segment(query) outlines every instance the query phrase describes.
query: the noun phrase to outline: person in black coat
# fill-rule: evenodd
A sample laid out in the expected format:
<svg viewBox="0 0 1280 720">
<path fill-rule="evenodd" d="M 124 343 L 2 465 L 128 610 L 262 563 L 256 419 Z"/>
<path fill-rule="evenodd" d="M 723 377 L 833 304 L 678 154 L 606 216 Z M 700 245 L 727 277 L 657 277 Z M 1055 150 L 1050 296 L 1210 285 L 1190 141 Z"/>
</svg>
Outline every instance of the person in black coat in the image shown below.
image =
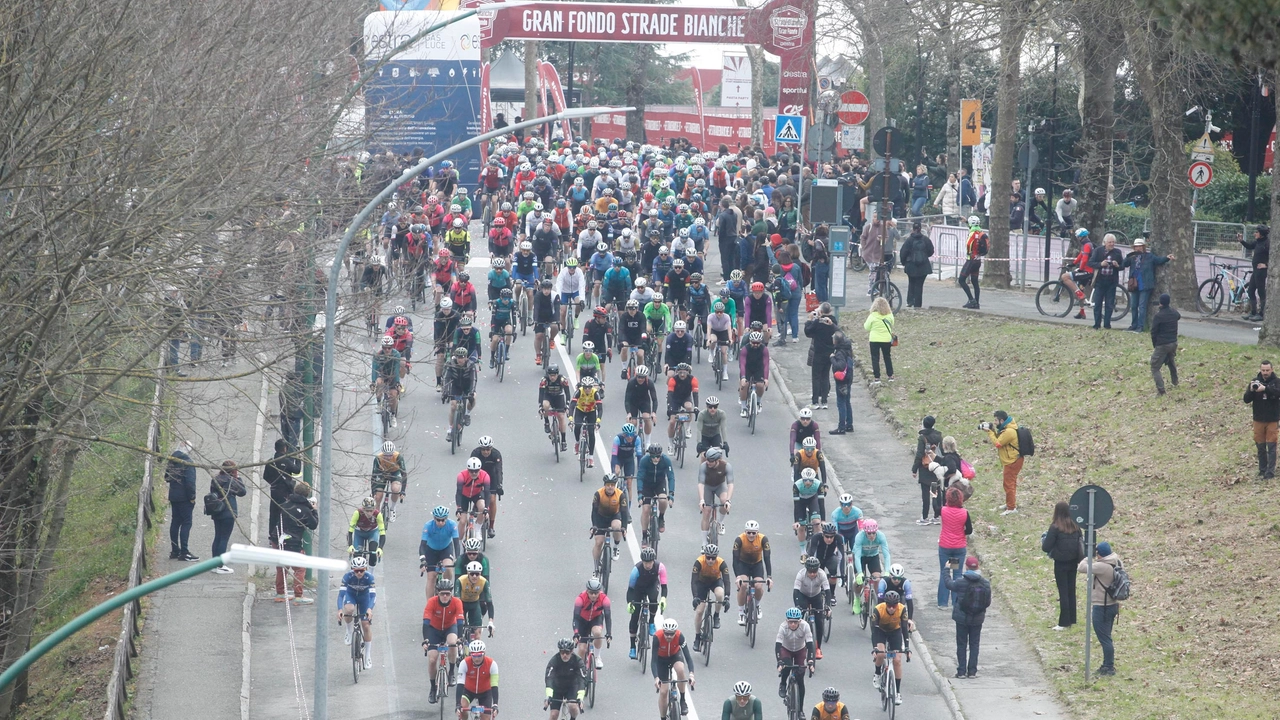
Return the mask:
<svg viewBox="0 0 1280 720">
<path fill-rule="evenodd" d="M 1077 623 L 1076 576 L 1077 563 L 1084 558 L 1083 532 L 1071 516 L 1069 504 L 1061 500 L 1055 506 L 1052 524 L 1042 537 L 1042 549 L 1054 562 L 1054 575 L 1057 588 L 1060 608 L 1057 623 L 1052 629 L 1059 632 Z"/>
<path fill-rule="evenodd" d="M 282 517 L 282 510 L 287 499 L 293 491 L 295 483 L 294 476 L 302 472 L 301 462 L 298 457 L 288 456 L 292 448 L 286 439 L 280 438 L 274 443 L 275 455 L 264 467 L 263 478 L 269 487 L 271 502 L 269 508 L 269 540 L 273 548 L 280 548 L 278 539 Z"/>
<path fill-rule="evenodd" d="M 1260 225 L 1255 228 L 1252 242 L 1241 238 L 1240 242 L 1245 248 L 1252 251 L 1251 263 L 1253 270 L 1248 286 L 1249 310 L 1248 314 L 1244 316 L 1245 320 L 1257 322 L 1262 320 L 1265 312 L 1266 292 L 1266 283 L 1269 261 L 1269 227 L 1265 225 Z"/>
<path fill-rule="evenodd" d="M 1177 387 L 1178 377 L 1176 362 L 1179 314 L 1176 310 L 1170 307 L 1170 296 L 1166 293 L 1159 296 L 1159 308 L 1152 321 L 1151 336 L 1153 351 L 1150 361 L 1151 373 L 1159 396 L 1166 394 L 1162 373 L 1162 366 L 1169 365 L 1172 386 Z"/>
<path fill-rule="evenodd" d="M 194 561 L 200 559 L 188 551 L 189 534 L 193 523 L 193 512 L 197 499 L 197 482 L 196 469 L 189 454 L 194 451 L 190 442 L 182 441 L 171 454 L 165 470 L 165 479 L 168 485 L 168 499 L 172 509 L 170 530 L 171 552 L 169 559 L 175 560 Z"/>
<path fill-rule="evenodd" d="M 811 405 L 816 408 L 828 408 L 832 367 L 831 357 L 834 347 L 832 339 L 838 328 L 833 319 L 834 308 L 828 303 L 824 301 L 806 323 L 804 329 L 804 335 L 812 340 L 810 355 L 811 360 Z"/>
<path fill-rule="evenodd" d="M 1271 362 L 1264 359 L 1260 364 L 1260 371 L 1250 383 L 1243 397 L 1244 403 L 1252 405 L 1253 433 L 1259 465 L 1259 476 L 1268 479 L 1274 477 L 1278 429 L 1280 425 L 1280 380 L 1274 372 Z"/>
<path fill-rule="evenodd" d="M 985 620 L 985 608 L 971 612 L 964 609 L 980 605 L 975 598 L 970 598 L 971 593 L 985 593 L 986 602 L 989 606 L 991 594 L 990 582 L 978 573 L 979 561 L 976 556 L 969 556 L 965 561 L 965 572 L 958 578 L 946 577 L 946 587 L 956 596 L 952 611 L 952 617 L 956 625 L 957 661 L 956 678 L 973 678 L 977 676 L 977 667 L 982 625 Z"/>
<path fill-rule="evenodd" d="M 917 525 L 940 524 L 940 504 L 934 503 L 935 497 L 941 497 L 943 488 L 934 486 L 939 481 L 931 471 L 921 472 L 922 465 L 926 467 L 929 461 L 925 459 L 941 454 L 942 434 L 935 427 L 935 419 L 932 415 L 923 417 L 921 428 L 918 432 L 917 445 L 914 461 L 912 465 L 912 475 L 916 477 L 920 486 L 922 501 L 922 516 Z M 933 521 L 929 519 L 930 507 L 933 507 Z"/>
<path fill-rule="evenodd" d="M 284 550 L 302 554 L 305 534 L 318 528 L 318 514 L 310 485 L 302 481 L 295 483 L 283 504 L 281 515 L 284 534 L 282 544 Z M 311 604 L 314 600 L 304 597 L 304 588 L 305 568 L 295 567 L 288 570 L 277 566 L 276 573 L 276 584 L 277 602 L 284 599 L 286 574 L 293 574 L 294 604 Z"/>
<path fill-rule="evenodd" d="M 832 337 L 833 351 L 830 357 L 830 364 L 835 384 L 838 415 L 838 427 L 827 434 L 842 435 L 853 431 L 851 401 L 851 390 L 854 374 L 853 349 L 851 341 L 843 331 L 837 330 Z"/>
<path fill-rule="evenodd" d="M 930 238 L 922 232 L 921 220 L 913 221 L 912 231 L 900 248 L 900 256 L 905 272 L 908 277 L 908 287 L 906 301 L 908 307 L 921 308 L 923 287 L 925 280 L 933 271 L 930 259 L 935 253 L 935 248 Z"/>
<path fill-rule="evenodd" d="M 215 529 L 211 552 L 214 557 L 225 553 L 238 515 L 237 497 L 247 496 L 247 490 L 238 473 L 238 466 L 232 459 L 222 462 L 221 471 L 211 480 L 210 493 L 222 500 L 219 511 L 210 515 Z M 231 567 L 223 566 L 211 571 L 220 574 L 229 574 L 235 571 Z"/>
</svg>

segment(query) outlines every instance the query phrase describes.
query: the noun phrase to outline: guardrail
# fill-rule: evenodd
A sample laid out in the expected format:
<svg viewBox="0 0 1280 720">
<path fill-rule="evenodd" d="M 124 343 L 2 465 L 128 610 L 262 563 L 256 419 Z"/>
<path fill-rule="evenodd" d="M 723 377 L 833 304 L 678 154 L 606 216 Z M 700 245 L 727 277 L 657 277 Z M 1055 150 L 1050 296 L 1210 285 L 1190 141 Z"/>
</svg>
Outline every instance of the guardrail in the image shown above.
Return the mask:
<svg viewBox="0 0 1280 720">
<path fill-rule="evenodd" d="M 128 589 L 140 585 L 147 570 L 147 557 L 146 536 L 152 525 L 152 516 L 155 510 L 152 494 L 160 449 L 160 426 L 164 385 L 162 369 L 157 368 L 153 403 L 147 437 L 147 447 L 152 452 L 145 457 L 142 482 L 138 492 L 137 518 L 131 564 L 128 575 Z M 133 676 L 132 660 L 137 656 L 136 638 L 140 635 L 139 618 L 141 607 L 140 602 L 135 600 L 124 607 L 121 632 L 115 648 L 112 671 L 107 690 L 108 705 L 104 720 L 124 720 L 127 697 L 127 683 Z"/>
</svg>

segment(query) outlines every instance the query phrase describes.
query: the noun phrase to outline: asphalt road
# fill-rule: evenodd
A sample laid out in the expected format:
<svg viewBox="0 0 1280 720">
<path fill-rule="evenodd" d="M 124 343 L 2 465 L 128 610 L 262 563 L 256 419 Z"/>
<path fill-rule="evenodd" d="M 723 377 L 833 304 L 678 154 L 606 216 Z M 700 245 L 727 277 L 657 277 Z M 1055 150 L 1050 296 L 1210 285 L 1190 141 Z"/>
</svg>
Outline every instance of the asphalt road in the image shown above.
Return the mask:
<svg viewBox="0 0 1280 720">
<path fill-rule="evenodd" d="M 489 367 L 486 345 L 476 409 L 458 455 L 451 456 L 444 438 L 447 410 L 435 392 L 431 368 L 416 364 L 401 402 L 399 426 L 390 435 L 408 458 L 410 495 L 389 529 L 385 560 L 375 569 L 378 589 L 373 648 L 374 666 L 353 686 L 349 653 L 335 619 L 330 637 L 330 716 L 336 718 L 438 718 L 440 706 L 427 704 L 427 667 L 420 646 L 426 580 L 418 575 L 417 549 L 421 528 L 437 503 L 453 508 L 454 479 L 478 437 L 489 434 L 503 455 L 506 472 L 496 540 L 489 541 L 497 632 L 487 643 L 501 670 L 501 706 L 504 717 L 539 717 L 543 695 L 543 671 L 558 639 L 571 636 L 572 604 L 592 570 L 588 533 L 591 495 L 600 485 L 608 442 L 624 421 L 618 364 L 607 365 L 605 409 L 595 467 L 581 483 L 576 457 L 563 455 L 557 465 L 534 409 L 541 370 L 533 362 L 533 330 L 515 343 L 505 381 L 499 384 Z M 775 589 L 765 596 L 757 646 L 749 649 L 732 605 L 716 637 L 709 666 L 695 655 L 696 690 L 691 694 L 689 718 L 716 718 L 735 681 L 748 680 L 764 703 L 766 717 L 783 717 L 772 644 L 799 568 L 799 546 L 792 532 L 787 437 L 791 416 L 776 389 L 768 390 L 755 437 L 737 416 L 735 367 L 724 391 L 717 391 L 706 356 L 695 368 L 704 397 L 716 393 L 732 417 L 728 434 L 736 484 L 728 530 L 721 543 L 726 559 L 744 521 L 756 519 L 772 540 Z M 347 336 L 348 351 L 339 359 L 340 415 L 352 414 L 350 429 L 337 433 L 333 557 L 343 556 L 347 519 L 367 488 L 369 459 L 379 428 L 365 397 L 371 340 Z M 254 621 L 252 717 L 275 717 L 297 713 L 289 650 L 292 635 L 303 689 L 310 690 L 311 609 L 292 608 L 293 630 L 290 634 L 283 605 L 259 602 Z M 591 717 L 657 717 L 657 699 L 651 675 L 628 657 L 625 575 L 638 559 L 637 535 L 631 535 L 613 572 L 614 642 L 603 654 L 605 665 Z M 860 630 L 840 592 L 832 634 L 815 676 L 807 681 L 806 705 L 811 708 L 827 685 L 839 689 L 853 717 L 874 718 L 883 713 L 871 684 L 870 631 Z M 670 583 L 668 612 L 692 640 L 693 611 L 689 575 L 701 546 L 692 440 L 689 459 L 677 471 L 676 506 L 669 511 L 658 558 L 667 566 Z M 903 712 L 914 718 L 940 719 L 951 717 L 921 661 L 905 665 Z M 418 353 L 430 345 L 430 316 L 411 312 L 419 336 Z M 563 371 L 572 366 L 563 350 L 556 350 Z M 487 333 L 487 309 L 480 312 Z M 333 606 L 317 610 L 335 615 Z"/>
</svg>

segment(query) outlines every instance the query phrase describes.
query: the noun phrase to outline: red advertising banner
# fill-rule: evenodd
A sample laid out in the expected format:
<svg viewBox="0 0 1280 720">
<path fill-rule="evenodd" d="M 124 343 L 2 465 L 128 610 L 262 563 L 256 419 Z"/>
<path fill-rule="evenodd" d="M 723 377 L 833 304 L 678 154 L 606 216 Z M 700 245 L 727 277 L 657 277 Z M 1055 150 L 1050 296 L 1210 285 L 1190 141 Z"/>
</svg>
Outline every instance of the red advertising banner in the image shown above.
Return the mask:
<svg viewBox="0 0 1280 720">
<path fill-rule="evenodd" d="M 733 115 L 699 114 L 696 108 L 684 107 L 668 107 L 662 110 L 651 107 L 646 110 L 644 124 L 647 144 L 664 145 L 673 139 L 683 137 L 697 144 L 700 137 L 705 139 L 697 147 L 714 150 L 722 144 L 734 152 L 751 144 L 751 114 Z M 607 138 L 626 138 L 626 116 L 621 114 L 607 114 L 592 118 L 592 133 L 594 137 Z M 766 108 L 763 132 L 763 151 L 771 156 L 777 151 L 773 141 L 775 108 Z"/>
<path fill-rule="evenodd" d="M 488 91 L 490 80 L 490 63 L 484 62 L 481 66 L 481 95 L 480 109 L 481 133 L 489 132 L 493 127 L 492 109 L 490 95 Z M 489 154 L 489 144 L 486 140 L 481 146 L 481 155 L 486 158 Z"/>
<path fill-rule="evenodd" d="M 554 111 L 561 112 L 567 108 L 566 100 L 557 69 L 550 63 L 543 61 L 540 66 L 540 71 L 544 75 Z M 572 130 L 568 120 L 563 120 L 561 124 L 564 138 L 573 138 Z"/>
</svg>

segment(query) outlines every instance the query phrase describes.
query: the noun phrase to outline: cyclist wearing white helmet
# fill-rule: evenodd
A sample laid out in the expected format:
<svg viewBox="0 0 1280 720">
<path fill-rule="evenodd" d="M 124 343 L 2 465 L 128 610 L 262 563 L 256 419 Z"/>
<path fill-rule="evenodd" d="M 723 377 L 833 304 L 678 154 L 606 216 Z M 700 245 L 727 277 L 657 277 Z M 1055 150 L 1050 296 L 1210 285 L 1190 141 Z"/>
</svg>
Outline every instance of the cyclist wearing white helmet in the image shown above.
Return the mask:
<svg viewBox="0 0 1280 720">
<path fill-rule="evenodd" d="M 390 513 L 388 519 L 393 521 L 396 517 L 396 506 L 403 502 L 407 485 L 407 467 L 403 455 L 397 451 L 393 442 L 385 441 L 373 460 L 370 484 L 373 498 L 377 508 L 383 507 L 384 493 L 389 492 L 389 501 Z"/>
<path fill-rule="evenodd" d="M 473 456 L 467 460 L 465 469 L 457 475 L 456 480 L 455 503 L 459 526 L 465 526 L 467 522 L 467 515 L 474 511 L 482 518 L 486 517 L 486 504 L 488 500 L 491 486 L 491 480 L 489 474 L 484 471 L 481 459 Z"/>
<path fill-rule="evenodd" d="M 696 448 L 699 455 L 703 455 L 709 448 L 719 448 L 727 458 L 730 449 L 728 443 L 724 439 L 727 415 L 720 408 L 719 398 L 715 396 L 708 396 L 704 402 L 706 406 L 699 415 L 697 421 L 697 426 L 699 441 Z"/>
<path fill-rule="evenodd" d="M 436 384 L 436 391 L 441 392 L 444 367 L 448 352 L 449 345 L 458 327 L 461 317 L 461 313 L 455 309 L 452 299 L 448 297 L 438 297 L 437 311 L 434 318 L 433 328 L 434 351 L 436 358 L 435 366 Z"/>
<path fill-rule="evenodd" d="M 669 681 L 674 677 L 679 689 L 681 715 L 687 715 L 686 686 L 695 682 L 692 660 L 687 644 L 676 620 L 668 617 L 664 621 L 660 630 L 654 634 L 650 665 L 658 695 L 659 714 L 665 717 Z M 673 717 L 667 720 L 678 720 Z"/>
<path fill-rule="evenodd" d="M 892 591 L 897 592 L 907 608 L 907 616 L 910 620 L 914 615 L 914 603 L 912 586 L 910 580 L 906 578 L 905 569 L 901 564 L 895 563 L 889 567 L 887 574 L 881 576 L 877 590 L 877 599 L 883 600 L 887 592 Z M 957 568 L 956 573 L 957 575 L 962 568 Z"/>
<path fill-rule="evenodd" d="M 980 300 L 979 277 L 981 271 L 982 257 L 986 255 L 989 247 L 988 234 L 982 230 L 979 218 L 975 215 L 968 217 L 969 232 L 965 248 L 966 261 L 961 268 L 958 277 L 958 281 L 969 300 L 963 307 L 967 309 L 980 309 Z M 970 292 L 968 282 L 972 282 L 972 292 Z"/>
<path fill-rule="evenodd" d="M 594 467 L 595 440 L 595 430 L 603 413 L 604 389 L 591 374 L 580 378 L 580 383 L 570 399 L 573 405 L 573 419 L 575 439 L 574 452 L 579 453 L 584 434 L 585 436 L 588 469 Z"/>
<path fill-rule="evenodd" d="M 344 575 L 338 595 L 338 603 L 341 609 L 338 615 L 338 621 L 345 626 L 345 641 L 349 646 L 352 642 L 352 624 L 356 617 L 360 620 L 364 641 L 362 646 L 365 669 L 372 669 L 371 647 L 372 643 L 371 624 L 373 620 L 372 610 L 376 602 L 375 576 L 368 569 L 368 563 L 365 557 L 357 555 L 350 562 L 351 570 Z"/>
<path fill-rule="evenodd" d="M 702 519 L 701 530 L 705 535 L 715 522 L 718 534 L 725 534 L 724 520 L 730 512 L 732 498 L 734 490 L 734 478 L 732 465 L 728 462 L 722 449 L 716 445 L 706 449 L 704 461 L 699 464 L 698 475 L 698 487 Z"/>
<path fill-rule="evenodd" d="M 484 565 L 476 560 L 465 563 L 465 574 L 460 574 L 457 580 L 457 593 L 463 604 L 466 624 L 478 633 L 479 628 L 486 627 L 492 637 L 494 629 L 494 604 L 492 600 L 493 595 L 490 582 L 483 574 Z M 484 620 L 488 617 L 487 626 Z"/>
<path fill-rule="evenodd" d="M 402 355 L 395 348 L 395 339 L 385 335 L 381 339 L 379 350 L 372 355 L 370 390 L 380 402 L 385 393 L 391 416 L 391 427 L 396 428 L 401 375 L 405 365 Z"/>
<path fill-rule="evenodd" d="M 497 662 L 486 654 L 486 644 L 479 639 L 469 642 L 467 657 L 460 662 L 457 669 L 456 702 L 460 710 L 459 717 L 461 719 L 466 708 L 477 706 L 484 709 L 481 716 L 485 720 L 492 720 L 497 712 L 499 699 L 499 690 L 498 686 L 499 670 Z"/>
<path fill-rule="evenodd" d="M 471 452 L 471 457 L 481 461 L 482 468 L 488 475 L 490 480 L 488 512 L 488 538 L 495 538 L 495 525 L 498 508 L 499 499 L 503 494 L 503 467 L 502 454 L 493 444 L 493 440 L 491 436 L 486 435 L 479 438 L 477 447 Z"/>
<path fill-rule="evenodd" d="M 772 581 L 771 550 L 768 537 L 760 531 L 760 524 L 753 519 L 745 523 L 744 532 L 735 538 L 732 551 L 732 567 L 738 588 L 737 605 L 739 616 L 738 625 L 745 625 L 745 608 L 749 583 L 755 585 L 757 609 L 761 606 L 766 588 L 771 589 Z"/>
</svg>

